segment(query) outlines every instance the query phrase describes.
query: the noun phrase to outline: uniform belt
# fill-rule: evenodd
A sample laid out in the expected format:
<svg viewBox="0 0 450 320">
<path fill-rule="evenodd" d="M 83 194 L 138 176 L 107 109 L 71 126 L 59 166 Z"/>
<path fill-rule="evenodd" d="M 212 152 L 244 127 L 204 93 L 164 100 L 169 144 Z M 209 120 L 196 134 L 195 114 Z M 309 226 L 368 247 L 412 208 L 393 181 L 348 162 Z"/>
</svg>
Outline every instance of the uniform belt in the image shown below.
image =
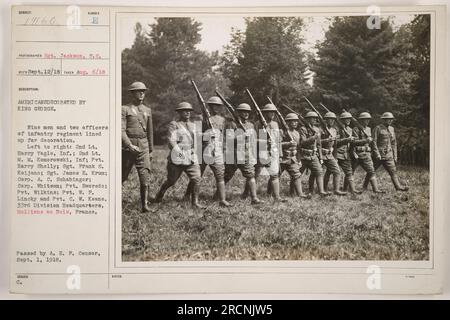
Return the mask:
<svg viewBox="0 0 450 320">
<path fill-rule="evenodd" d="M 332 154 L 333 150 L 333 148 L 329 149 L 322 148 L 322 154 L 326 155 L 331 154 Z"/>
<path fill-rule="evenodd" d="M 356 149 L 357 152 L 370 152 L 371 150 L 372 149 L 368 146 L 357 146 Z"/>
<path fill-rule="evenodd" d="M 128 135 L 129 138 L 134 139 L 143 139 L 148 137 L 145 135 L 141 135 L 139 136 L 135 135 L 137 136 L 133 135 Z"/>
<path fill-rule="evenodd" d="M 312 156 L 316 154 L 316 150 L 314 149 L 309 149 L 301 148 L 302 153 L 303 153 L 307 155 Z"/>
</svg>

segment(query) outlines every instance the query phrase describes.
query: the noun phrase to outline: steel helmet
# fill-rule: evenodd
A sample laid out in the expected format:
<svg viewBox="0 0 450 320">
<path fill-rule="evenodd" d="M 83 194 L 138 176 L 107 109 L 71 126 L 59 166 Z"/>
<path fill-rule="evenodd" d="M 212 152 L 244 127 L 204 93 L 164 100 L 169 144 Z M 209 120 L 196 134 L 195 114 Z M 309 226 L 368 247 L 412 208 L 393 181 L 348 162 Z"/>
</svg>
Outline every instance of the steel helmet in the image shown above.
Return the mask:
<svg viewBox="0 0 450 320">
<path fill-rule="evenodd" d="M 136 81 L 137 82 L 134 82 L 129 86 L 127 90 L 130 91 L 144 90 L 142 91 L 148 90 L 144 83 Z"/>
<path fill-rule="evenodd" d="M 324 118 L 330 118 L 335 119 L 337 118 L 335 113 L 331 112 L 327 112 L 324 116 Z"/>
<path fill-rule="evenodd" d="M 299 118 L 297 114 L 293 113 L 290 113 L 286 115 L 285 120 L 286 121 L 295 120 L 299 120 Z"/>
<path fill-rule="evenodd" d="M 184 110 L 188 110 L 192 111 L 193 109 L 192 105 L 190 103 L 186 102 L 181 102 L 181 104 L 180 102 L 175 110 L 178 111 Z"/>
<path fill-rule="evenodd" d="M 238 111 L 246 111 L 250 112 L 251 110 L 250 104 L 249 106 L 247 103 L 241 103 L 241 105 L 240 103 L 236 109 Z"/>
<path fill-rule="evenodd" d="M 223 105 L 223 104 L 222 100 L 218 97 L 217 96 L 213 96 L 208 99 L 207 104 L 219 105 Z"/>
<path fill-rule="evenodd" d="M 366 112 L 362 112 L 362 114 L 361 112 L 358 118 L 361 119 L 370 119 L 372 118 L 370 114 L 371 113 Z"/>
<path fill-rule="evenodd" d="M 352 118 L 352 117 L 351 113 L 347 112 L 342 112 L 340 115 L 340 119 L 347 119 Z"/>
<path fill-rule="evenodd" d="M 310 118 L 314 117 L 318 118 L 318 114 L 317 113 L 313 111 L 310 111 L 306 113 L 305 118 Z"/>
<path fill-rule="evenodd" d="M 264 105 L 262 109 L 260 110 L 263 112 L 273 112 L 277 111 L 277 109 L 274 104 L 269 103 L 269 104 Z"/>
<path fill-rule="evenodd" d="M 381 119 L 394 119 L 394 117 L 392 113 L 390 112 L 386 112 L 382 114 Z"/>
</svg>

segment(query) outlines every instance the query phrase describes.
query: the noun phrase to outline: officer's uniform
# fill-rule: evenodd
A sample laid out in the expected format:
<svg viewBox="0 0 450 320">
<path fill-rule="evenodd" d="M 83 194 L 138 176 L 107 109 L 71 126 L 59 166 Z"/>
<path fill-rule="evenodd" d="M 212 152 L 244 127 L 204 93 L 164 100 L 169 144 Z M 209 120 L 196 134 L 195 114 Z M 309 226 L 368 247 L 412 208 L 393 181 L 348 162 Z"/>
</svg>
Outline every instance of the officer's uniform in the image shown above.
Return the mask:
<svg viewBox="0 0 450 320">
<path fill-rule="evenodd" d="M 374 166 L 375 172 L 381 164 L 389 174 L 394 185 L 397 190 L 403 191 L 407 191 L 409 187 L 402 186 L 399 181 L 397 174 L 396 166 L 397 158 L 397 142 L 395 132 L 393 127 L 385 124 L 381 124 L 374 129 L 373 135 L 374 143 L 377 147 L 377 157 L 379 160 L 374 162 Z M 391 112 L 385 112 L 381 118 L 384 119 L 395 119 Z"/>
<path fill-rule="evenodd" d="M 225 167 L 225 183 L 228 183 L 232 178 L 237 170 L 239 169 L 244 177 L 248 180 L 255 177 L 256 151 L 256 134 L 254 124 L 247 120 L 242 122 L 245 129 L 245 133 L 241 128 L 240 129 L 234 121 L 227 122 L 225 126 L 226 136 L 227 134 L 226 141 L 228 142 L 234 140 L 234 158 L 229 160 L 226 154 L 227 159 Z"/>
<path fill-rule="evenodd" d="M 153 150 L 153 133 L 151 109 L 139 102 L 139 105 L 129 104 L 121 107 L 121 113 L 122 161 L 122 183 L 126 181 L 134 164 L 139 175 L 141 203 L 143 212 L 150 212 L 148 205 L 149 196 L 150 160 L 150 155 Z M 145 92 L 147 89 L 144 83 L 140 82 L 133 82 L 128 88 L 128 92 Z M 145 96 L 141 96 L 136 100 L 141 101 Z M 135 150 L 137 146 L 139 151 Z"/>
<path fill-rule="evenodd" d="M 135 106 L 131 104 L 122 106 L 122 119 L 121 123 L 122 131 L 122 182 L 126 181 L 134 164 L 139 174 L 140 184 L 148 184 L 150 167 L 150 154 L 153 150 L 153 134 L 151 109 L 144 105 Z M 130 149 L 131 145 L 139 147 L 140 152 L 136 154 Z"/>
<path fill-rule="evenodd" d="M 201 135 L 193 122 L 189 120 L 185 121 L 179 120 L 170 122 L 168 128 L 168 146 L 170 150 L 167 162 L 167 178 L 161 187 L 154 201 L 161 202 L 167 189 L 174 185 L 178 180 L 182 173 L 186 173 L 192 186 L 192 205 L 199 208 L 202 208 L 198 202 L 199 191 L 201 179 L 201 172 L 197 154 L 196 148 L 201 148 Z M 186 102 L 182 102 L 177 106 L 176 111 L 193 111 L 192 106 Z"/>
<path fill-rule="evenodd" d="M 375 174 L 375 170 L 372 158 L 372 153 L 377 156 L 379 153 L 376 144 L 372 141 L 370 143 L 367 137 L 372 137 L 371 127 L 364 128 L 364 132 L 356 126 L 353 130 L 353 135 L 355 136 L 355 140 L 353 141 L 354 149 L 357 159 L 353 159 L 352 168 L 353 174 L 359 165 L 366 171 L 366 180 L 371 183 L 373 191 L 376 193 L 382 193 L 384 192 L 379 190 Z M 360 114 L 359 119 L 371 119 L 370 113 L 364 112 Z"/>
<path fill-rule="evenodd" d="M 323 177 L 323 173 L 322 166 L 320 162 L 321 156 L 321 146 L 318 142 L 315 136 L 304 126 L 302 126 L 299 131 L 300 137 L 300 158 L 302 165 L 310 170 L 312 175 L 316 177 Z M 320 129 L 316 127 L 313 127 L 314 131 L 320 133 Z"/>
</svg>

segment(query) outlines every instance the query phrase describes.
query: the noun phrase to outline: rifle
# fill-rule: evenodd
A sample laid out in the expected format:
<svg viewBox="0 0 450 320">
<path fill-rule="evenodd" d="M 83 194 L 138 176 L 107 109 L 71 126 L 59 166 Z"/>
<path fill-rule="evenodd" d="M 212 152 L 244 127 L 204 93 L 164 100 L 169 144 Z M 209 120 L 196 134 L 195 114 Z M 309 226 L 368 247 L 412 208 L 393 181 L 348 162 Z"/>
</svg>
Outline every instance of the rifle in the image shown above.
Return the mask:
<svg viewBox="0 0 450 320">
<path fill-rule="evenodd" d="M 330 138 L 332 135 L 327 126 L 327 125 L 324 120 L 320 113 L 308 99 L 304 96 L 303 97 L 314 111 L 316 112 L 319 118 L 321 125 L 326 133 L 327 133 Z"/>
<path fill-rule="evenodd" d="M 193 86 L 201 106 L 203 115 L 204 115 L 206 124 L 208 128 L 209 129 L 213 129 L 213 126 L 210 119 L 211 117 L 210 113 L 203 98 L 198 89 L 194 81 L 195 80 L 190 80 Z"/>
<path fill-rule="evenodd" d="M 268 125 L 260 109 L 249 90 L 247 89 L 246 88 L 246 92 L 249 96 L 252 101 L 253 104 L 259 119 L 263 127 L 263 130 L 267 133 L 269 145 L 272 141 L 274 141 L 268 129 Z"/>
<path fill-rule="evenodd" d="M 310 124 L 306 121 L 302 115 L 295 111 L 291 108 L 285 104 L 283 104 L 281 105 L 289 111 L 295 114 L 299 117 L 299 122 L 309 130 L 312 135 L 315 135 L 316 133 Z"/>
<path fill-rule="evenodd" d="M 287 124 L 282 115 L 271 99 L 271 98 L 267 96 L 268 99 L 270 103 L 274 105 L 276 109 L 276 111 L 275 111 L 280 122 L 283 128 L 283 129 L 286 133 L 291 141 L 295 141 L 290 132 Z"/>
<path fill-rule="evenodd" d="M 222 94 L 217 91 L 219 90 L 215 90 L 215 92 L 217 95 L 222 101 L 225 104 L 226 108 L 231 115 L 236 124 L 242 129 L 246 132 L 246 130 L 239 116 L 237 115 L 235 110 L 231 104 L 224 98 Z"/>
<path fill-rule="evenodd" d="M 336 117 L 336 122 L 338 126 L 341 130 L 342 131 L 345 133 L 347 139 L 348 138 L 350 137 L 350 135 L 345 129 L 345 127 L 338 117 Z M 326 111 L 327 112 L 331 112 L 324 104 L 320 103 L 320 107 L 321 105 Z"/>
</svg>

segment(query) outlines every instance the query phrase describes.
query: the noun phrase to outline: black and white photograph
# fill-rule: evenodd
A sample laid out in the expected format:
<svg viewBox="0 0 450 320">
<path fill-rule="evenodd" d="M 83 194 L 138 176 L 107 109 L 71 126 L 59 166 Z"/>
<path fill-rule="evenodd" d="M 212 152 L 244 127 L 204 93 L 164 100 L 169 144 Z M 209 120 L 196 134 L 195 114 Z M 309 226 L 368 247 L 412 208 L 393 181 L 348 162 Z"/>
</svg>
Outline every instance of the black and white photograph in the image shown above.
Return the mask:
<svg viewBox="0 0 450 320">
<path fill-rule="evenodd" d="M 432 252 L 430 241 L 430 168 L 431 114 L 431 15 L 405 12 L 392 15 L 305 15 L 291 16 L 218 14 L 164 16 L 139 13 L 121 19 L 118 28 L 120 52 L 121 100 L 117 101 L 116 117 L 121 117 L 120 146 L 122 191 L 121 208 L 121 258 L 123 262 L 176 261 L 368 261 L 430 261 Z"/>
</svg>

